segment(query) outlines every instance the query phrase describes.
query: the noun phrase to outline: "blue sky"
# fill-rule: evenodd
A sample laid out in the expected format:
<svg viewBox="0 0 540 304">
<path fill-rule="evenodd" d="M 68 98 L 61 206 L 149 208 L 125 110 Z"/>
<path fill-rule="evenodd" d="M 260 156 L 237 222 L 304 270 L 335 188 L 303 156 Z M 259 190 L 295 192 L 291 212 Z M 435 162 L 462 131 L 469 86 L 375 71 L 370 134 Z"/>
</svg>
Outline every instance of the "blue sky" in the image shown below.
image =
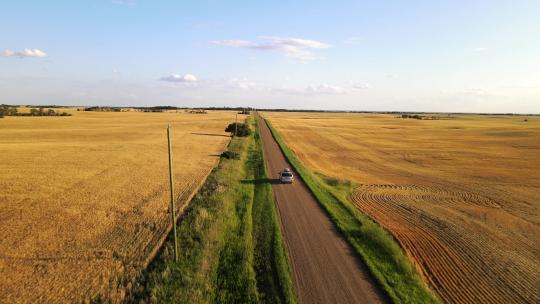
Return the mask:
<svg viewBox="0 0 540 304">
<path fill-rule="evenodd" d="M 0 103 L 94 105 L 249 106 L 271 108 L 374 110 L 540 113 L 540 1 L 195 1 L 96 0 L 90 1 L 21 1 L 0 2 Z"/>
</svg>

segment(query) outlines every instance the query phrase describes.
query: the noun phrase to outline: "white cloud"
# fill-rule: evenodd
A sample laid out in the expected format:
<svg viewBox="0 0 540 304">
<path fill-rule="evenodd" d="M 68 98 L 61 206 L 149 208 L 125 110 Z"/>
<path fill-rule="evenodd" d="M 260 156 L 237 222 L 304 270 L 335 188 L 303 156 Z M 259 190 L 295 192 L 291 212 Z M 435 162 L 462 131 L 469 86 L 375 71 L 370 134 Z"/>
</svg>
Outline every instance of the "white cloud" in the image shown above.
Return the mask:
<svg viewBox="0 0 540 304">
<path fill-rule="evenodd" d="M 367 83 L 355 83 L 357 84 L 353 84 L 352 87 L 354 89 L 363 90 L 367 89 L 371 89 L 372 88 L 371 84 Z"/>
<path fill-rule="evenodd" d="M 319 84 L 312 84 L 305 87 L 273 87 L 267 88 L 272 92 L 280 94 L 297 95 L 302 95 L 306 96 L 315 95 L 354 95 L 355 92 L 361 90 L 367 90 L 372 88 L 371 84 L 367 83 L 350 83 L 341 85 L 337 85 L 325 83 Z"/>
<path fill-rule="evenodd" d="M 245 90 L 248 89 L 252 89 L 256 87 L 257 86 L 255 82 L 251 81 L 246 78 L 232 78 L 228 80 L 228 84 L 230 87 L 237 88 Z"/>
<path fill-rule="evenodd" d="M 303 88 L 299 87 L 272 87 L 268 88 L 270 92 L 279 94 L 294 95 L 301 95 L 305 96 L 318 95 L 334 95 L 350 93 L 348 89 L 343 87 L 324 83 L 322 84 L 312 84 L 308 86 Z"/>
<path fill-rule="evenodd" d="M 211 41 L 211 43 L 218 45 L 230 47 L 241 48 L 251 48 L 256 49 L 259 47 L 256 43 L 244 40 L 214 40 L 216 41 Z"/>
<path fill-rule="evenodd" d="M 38 49 L 28 49 L 28 48 L 18 52 L 7 49 L 2 52 L 2 56 L 5 57 L 17 57 L 21 58 L 30 57 L 39 58 L 43 58 L 49 56 L 45 52 Z"/>
<path fill-rule="evenodd" d="M 264 42 L 258 42 L 243 40 L 217 40 L 210 42 L 217 45 L 238 48 L 243 48 L 264 51 L 276 51 L 281 53 L 285 56 L 304 63 L 314 60 L 317 58 L 312 52 L 313 49 L 325 49 L 333 46 L 319 41 L 296 38 L 286 38 L 271 36 L 261 36 L 260 39 L 265 40 Z"/>
<path fill-rule="evenodd" d="M 158 80 L 162 81 L 181 84 L 186 88 L 221 91 L 225 91 L 229 92 L 233 90 L 243 91 L 254 90 L 264 90 L 266 86 L 261 86 L 256 82 L 244 77 L 238 77 L 219 79 L 199 79 L 192 74 L 186 74 L 182 75 L 176 74 L 162 77 Z"/>
<path fill-rule="evenodd" d="M 321 83 L 317 83 L 305 85 L 289 86 L 277 86 L 267 83 L 254 81 L 244 77 L 236 77 L 221 79 L 197 79 L 194 75 L 190 74 L 181 75 L 174 74 L 160 78 L 161 81 L 185 84 L 185 86 L 194 89 L 224 92 L 242 92 L 246 93 L 261 92 L 265 92 L 273 94 L 302 96 L 333 95 L 353 95 L 358 93 L 362 90 L 368 90 L 373 87 L 367 82 L 352 82 L 339 84 Z"/>
<path fill-rule="evenodd" d="M 342 87 L 323 83 L 324 84 L 312 85 L 311 85 L 306 88 L 306 92 L 308 93 L 321 94 L 343 94 L 348 92 L 347 88 Z"/>
<path fill-rule="evenodd" d="M 284 38 L 272 36 L 261 36 L 260 39 L 265 39 L 271 41 L 274 45 L 278 47 L 283 45 L 288 46 L 302 48 L 324 49 L 332 47 L 331 45 L 321 42 L 315 40 L 311 40 L 296 38 Z"/>
<path fill-rule="evenodd" d="M 174 74 L 160 78 L 161 81 L 173 82 L 182 83 L 196 83 L 198 80 L 194 75 L 190 74 L 180 75 L 176 74 Z"/>
<path fill-rule="evenodd" d="M 11 57 L 15 56 L 15 52 L 6 49 L 6 50 L 3 51 L 2 56 L 5 57 Z"/>
</svg>

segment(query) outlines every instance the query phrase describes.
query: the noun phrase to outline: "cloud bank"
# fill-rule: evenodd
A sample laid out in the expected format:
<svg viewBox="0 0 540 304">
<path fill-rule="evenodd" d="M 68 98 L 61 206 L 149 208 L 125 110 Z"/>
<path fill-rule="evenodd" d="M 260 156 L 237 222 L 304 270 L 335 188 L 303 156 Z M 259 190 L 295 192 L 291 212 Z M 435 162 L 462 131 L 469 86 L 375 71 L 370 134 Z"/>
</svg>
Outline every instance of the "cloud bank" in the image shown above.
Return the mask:
<svg viewBox="0 0 540 304">
<path fill-rule="evenodd" d="M 310 85 L 306 88 L 306 92 L 308 93 L 315 94 L 343 94 L 349 92 L 346 88 L 339 86 L 324 83 L 322 84 L 314 85 Z"/>
<path fill-rule="evenodd" d="M 244 40 L 216 40 L 211 42 L 212 44 L 236 48 L 242 48 L 263 51 L 276 51 L 287 57 L 300 62 L 306 63 L 314 60 L 318 58 L 313 54 L 312 50 L 317 49 L 324 49 L 331 48 L 331 45 L 319 41 L 297 38 L 287 38 L 271 36 L 261 36 L 257 37 L 265 41 L 259 42 Z"/>
<path fill-rule="evenodd" d="M 44 51 L 37 49 L 28 49 L 28 48 L 21 51 L 14 51 L 7 49 L 2 52 L 2 56 L 5 57 L 13 57 L 24 58 L 28 57 L 39 58 L 43 58 L 49 56 Z"/>
<path fill-rule="evenodd" d="M 242 90 L 252 89 L 256 88 L 257 84 L 254 82 L 246 78 L 232 78 L 227 81 L 228 86 L 232 87 L 233 88 L 244 89 Z"/>
<path fill-rule="evenodd" d="M 179 83 L 195 83 L 199 80 L 194 75 L 190 74 L 181 75 L 177 74 L 173 74 L 168 76 L 162 77 L 159 79 L 162 81 Z"/>
<path fill-rule="evenodd" d="M 295 96 L 302 95 L 306 96 L 325 95 L 353 95 L 361 91 L 373 89 L 371 85 L 365 82 L 352 82 L 339 84 L 321 83 L 317 83 L 309 84 L 304 86 L 300 85 L 294 86 L 277 86 L 267 83 L 254 81 L 245 77 L 236 77 L 225 79 L 200 79 L 192 74 L 172 74 L 172 75 L 161 77 L 160 81 L 186 84 L 181 88 L 190 88 L 196 90 L 204 90 L 220 92 L 235 90 L 238 92 L 265 92 L 270 94 L 275 93 L 282 95 L 288 95 Z"/>
</svg>

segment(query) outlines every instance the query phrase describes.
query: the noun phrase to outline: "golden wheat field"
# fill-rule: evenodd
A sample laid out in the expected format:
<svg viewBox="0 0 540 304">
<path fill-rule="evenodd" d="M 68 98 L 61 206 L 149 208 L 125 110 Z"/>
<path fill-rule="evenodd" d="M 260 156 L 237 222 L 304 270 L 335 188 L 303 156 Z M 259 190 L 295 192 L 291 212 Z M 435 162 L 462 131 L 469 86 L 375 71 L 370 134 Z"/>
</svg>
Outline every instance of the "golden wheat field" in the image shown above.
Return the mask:
<svg viewBox="0 0 540 304">
<path fill-rule="evenodd" d="M 264 113 L 286 142 L 308 168 L 334 178 L 352 180 L 357 186 L 350 199 L 357 207 L 392 233 L 432 287 L 446 303 L 540 303 L 540 117 L 500 116 L 460 115 L 449 119 L 433 120 L 402 119 L 391 115 L 346 114 L 328 113 Z"/>
<path fill-rule="evenodd" d="M 235 117 L 234 112 L 213 112 L 203 115 L 185 113 L 99 112 L 81 112 L 69 110 L 74 116 L 68 117 L 7 117 L 0 120 L 0 302 L 5 303 L 36 303 L 79 302 L 100 299 L 117 302 L 122 300 L 134 277 L 149 261 L 166 235 L 170 222 L 168 212 L 169 200 L 166 125 L 171 122 L 176 193 L 178 210 L 182 208 L 218 161 L 218 154 L 224 150 L 230 139 L 224 129 Z"/>
</svg>

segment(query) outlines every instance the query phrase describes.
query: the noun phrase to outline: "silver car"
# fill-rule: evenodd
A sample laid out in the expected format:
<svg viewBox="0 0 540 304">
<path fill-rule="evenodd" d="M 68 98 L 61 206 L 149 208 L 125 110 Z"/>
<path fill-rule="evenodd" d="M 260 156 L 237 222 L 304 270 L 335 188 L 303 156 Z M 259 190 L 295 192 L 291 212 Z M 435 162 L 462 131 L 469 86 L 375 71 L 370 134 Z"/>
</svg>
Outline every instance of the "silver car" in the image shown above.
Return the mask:
<svg viewBox="0 0 540 304">
<path fill-rule="evenodd" d="M 285 168 L 283 171 L 279 172 L 279 179 L 281 183 L 293 183 L 294 178 L 293 174 L 289 168 Z"/>
</svg>

